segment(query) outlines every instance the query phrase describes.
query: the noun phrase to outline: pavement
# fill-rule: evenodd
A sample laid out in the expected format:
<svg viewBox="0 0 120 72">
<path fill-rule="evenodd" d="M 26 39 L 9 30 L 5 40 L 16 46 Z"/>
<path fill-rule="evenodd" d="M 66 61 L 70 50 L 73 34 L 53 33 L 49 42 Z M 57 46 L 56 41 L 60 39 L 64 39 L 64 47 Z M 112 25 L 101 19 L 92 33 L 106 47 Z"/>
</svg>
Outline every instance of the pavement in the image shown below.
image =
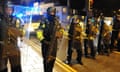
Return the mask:
<svg viewBox="0 0 120 72">
<path fill-rule="evenodd" d="M 120 72 L 120 52 L 116 51 L 113 51 L 112 54 L 111 52 L 109 56 L 105 55 L 100 55 L 96 54 L 96 59 L 88 58 L 84 57 L 84 47 L 83 50 L 83 58 L 82 56 L 83 65 L 78 64 L 76 61 L 76 57 L 77 55 L 76 50 L 73 50 L 72 57 L 72 65 L 69 66 L 71 67 L 77 71 L 78 72 Z M 67 50 L 68 46 L 67 48 L 68 41 L 65 37 L 63 40 L 62 38 L 61 44 L 60 42 L 57 56 L 61 61 L 65 61 L 67 56 Z"/>
<path fill-rule="evenodd" d="M 22 72 L 44 72 L 43 67 L 43 60 L 41 54 L 39 54 L 35 51 L 33 47 L 28 44 L 27 42 L 23 42 L 20 48 L 21 52 L 21 60 L 22 68 Z M 8 59 L 8 67 L 9 71 L 7 72 L 11 72 L 10 69 L 10 64 Z M 57 72 L 54 68 L 54 71 L 52 72 Z"/>
<path fill-rule="evenodd" d="M 96 59 L 86 58 L 83 56 L 82 59 L 84 65 L 77 64 L 75 61 L 76 55 L 77 55 L 75 50 L 73 51 L 72 58 L 72 65 L 70 65 L 70 66 L 64 63 L 65 59 L 66 61 L 67 49 L 67 44 L 68 42 L 66 38 L 65 39 L 63 38 L 60 42 L 58 46 L 57 60 L 54 67 L 53 72 L 120 72 L 120 68 L 119 70 L 120 64 L 120 52 L 115 51 L 110 54 L 109 56 L 103 55 L 96 55 Z M 32 40 L 33 43 L 29 42 L 30 41 L 26 41 L 24 42 L 23 42 L 20 48 L 21 52 L 21 57 L 22 71 L 25 72 L 44 72 L 43 67 L 43 63 L 42 63 L 43 61 L 41 53 L 40 44 L 41 43 L 36 42 L 35 44 Z M 8 61 L 8 65 L 9 71 L 10 72 L 10 64 Z"/>
</svg>

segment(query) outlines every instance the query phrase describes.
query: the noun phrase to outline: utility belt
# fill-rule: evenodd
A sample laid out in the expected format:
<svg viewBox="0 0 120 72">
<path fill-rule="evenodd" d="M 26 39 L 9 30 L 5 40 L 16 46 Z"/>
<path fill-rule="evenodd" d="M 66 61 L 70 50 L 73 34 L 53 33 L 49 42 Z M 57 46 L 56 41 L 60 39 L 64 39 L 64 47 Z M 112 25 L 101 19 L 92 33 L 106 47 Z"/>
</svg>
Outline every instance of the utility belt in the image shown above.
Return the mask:
<svg viewBox="0 0 120 72">
<path fill-rule="evenodd" d="M 75 36 L 74 40 L 81 40 L 82 38 L 83 37 L 77 36 Z"/>
<path fill-rule="evenodd" d="M 11 39 L 12 40 L 8 40 L 6 43 L 8 44 L 12 44 L 10 43 L 14 44 L 17 42 L 15 41 Z M 1 45 L 5 44 L 5 42 L 4 41 L 0 41 L 0 44 L 3 44 Z"/>
<path fill-rule="evenodd" d="M 16 43 L 15 39 L 10 38 L 7 40 L 7 44 L 14 44 L 15 45 Z"/>
<path fill-rule="evenodd" d="M 90 40 L 94 40 L 96 35 L 92 34 L 88 34 L 88 39 Z"/>
<path fill-rule="evenodd" d="M 120 29 L 112 29 L 112 31 L 120 31 Z"/>
</svg>

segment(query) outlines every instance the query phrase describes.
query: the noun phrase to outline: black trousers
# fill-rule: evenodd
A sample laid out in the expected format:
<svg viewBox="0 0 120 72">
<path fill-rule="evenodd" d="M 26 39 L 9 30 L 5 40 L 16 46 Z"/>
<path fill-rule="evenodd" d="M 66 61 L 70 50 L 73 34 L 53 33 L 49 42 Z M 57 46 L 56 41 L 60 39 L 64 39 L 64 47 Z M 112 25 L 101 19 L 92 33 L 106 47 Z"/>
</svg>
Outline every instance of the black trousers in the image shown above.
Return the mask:
<svg viewBox="0 0 120 72">
<path fill-rule="evenodd" d="M 102 46 L 103 48 L 102 43 L 102 35 L 99 35 L 98 40 L 98 41 L 97 51 L 100 55 L 102 51 Z"/>
<path fill-rule="evenodd" d="M 21 60 L 20 55 L 18 56 L 19 55 L 15 55 L 13 56 L 9 56 L 1 59 L 0 62 L 0 69 L 1 67 L 0 72 L 8 72 L 7 64 L 8 60 L 9 59 L 11 66 L 11 72 L 22 72 L 21 65 Z"/>
<path fill-rule="evenodd" d="M 105 43 L 107 42 L 103 42 L 104 44 L 103 43 L 104 47 L 104 53 L 105 53 L 109 54 L 110 44 L 109 42 Z M 105 39 L 105 41 L 106 41 L 106 40 Z"/>
<path fill-rule="evenodd" d="M 120 52 L 120 39 L 118 39 L 117 47 L 119 52 Z"/>
<path fill-rule="evenodd" d="M 87 40 L 88 46 L 85 47 L 85 56 L 88 56 L 88 48 L 90 48 L 90 55 L 93 57 L 95 57 L 96 52 L 93 42 L 94 44 L 93 40 Z"/>
<path fill-rule="evenodd" d="M 52 53 L 51 56 L 54 58 L 48 62 L 48 58 L 46 58 L 50 55 L 49 54 L 48 54 L 50 50 L 49 49 L 49 45 L 44 43 L 42 43 L 42 52 L 43 60 L 44 68 L 44 72 L 53 72 L 53 69 L 56 58 L 57 49 L 57 45 L 55 44 L 53 49 L 51 53 Z M 57 42 L 56 41 L 56 43 L 57 43 Z"/>
<path fill-rule="evenodd" d="M 77 53 L 77 58 L 76 58 L 78 62 L 81 62 L 82 54 L 82 45 L 79 40 L 74 42 L 71 40 L 69 40 L 68 44 L 69 42 L 68 46 L 67 59 L 68 63 L 71 63 L 72 55 L 72 51 L 73 53 L 72 48 L 74 47 L 76 49 Z M 72 44 L 73 43 L 75 44 Z"/>
<path fill-rule="evenodd" d="M 117 40 L 118 36 L 118 31 L 112 31 L 111 42 L 110 49 L 112 52 L 113 48 L 117 47 L 118 46 L 114 46 L 115 40 Z"/>
<path fill-rule="evenodd" d="M 86 57 L 88 54 L 88 39 L 85 39 L 84 42 L 84 51 Z"/>
</svg>

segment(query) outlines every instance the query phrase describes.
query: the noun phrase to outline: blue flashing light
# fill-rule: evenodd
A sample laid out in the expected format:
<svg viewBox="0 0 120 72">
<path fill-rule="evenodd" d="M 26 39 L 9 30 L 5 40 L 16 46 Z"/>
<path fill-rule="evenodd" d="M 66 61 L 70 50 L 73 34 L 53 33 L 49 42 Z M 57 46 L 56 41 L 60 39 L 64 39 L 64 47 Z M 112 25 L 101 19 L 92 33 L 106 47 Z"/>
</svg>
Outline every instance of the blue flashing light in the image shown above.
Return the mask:
<svg viewBox="0 0 120 72">
<path fill-rule="evenodd" d="M 16 14 L 15 16 L 19 18 L 23 17 L 23 14 Z"/>
<path fill-rule="evenodd" d="M 40 10 L 41 12 L 40 8 L 36 7 L 20 6 L 21 5 L 13 5 L 14 9 L 13 17 L 14 16 L 18 18 L 22 21 L 23 24 L 30 22 L 31 22 L 30 16 L 31 17 L 32 15 L 32 18 L 35 18 L 31 21 L 34 21 L 35 19 L 35 21 L 40 19 L 41 15 L 40 17 Z"/>
</svg>

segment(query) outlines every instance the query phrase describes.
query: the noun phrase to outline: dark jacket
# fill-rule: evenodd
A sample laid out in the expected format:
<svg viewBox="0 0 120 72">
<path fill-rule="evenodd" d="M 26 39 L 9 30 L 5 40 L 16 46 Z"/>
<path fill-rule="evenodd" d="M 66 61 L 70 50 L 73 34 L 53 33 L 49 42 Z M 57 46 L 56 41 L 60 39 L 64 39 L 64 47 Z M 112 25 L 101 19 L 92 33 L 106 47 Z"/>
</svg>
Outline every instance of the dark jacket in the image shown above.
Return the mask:
<svg viewBox="0 0 120 72">
<path fill-rule="evenodd" d="M 59 25 L 61 25 L 57 22 L 56 17 L 49 15 L 48 14 L 46 18 L 43 19 L 45 20 L 42 20 L 42 21 L 39 28 L 41 28 L 43 30 L 43 34 L 44 38 L 41 42 L 43 46 L 44 44 L 43 48 L 44 46 L 48 46 L 45 48 L 47 52 L 46 51 L 47 55 L 51 54 L 49 55 L 56 56 L 56 54 L 55 54 L 57 50 L 57 36 L 56 38 L 55 34 L 57 30 L 56 26 Z M 43 29 L 42 25 L 46 25 L 45 26 Z"/>
<path fill-rule="evenodd" d="M 0 27 L 1 31 L 1 37 L 2 39 L 1 40 L 3 41 L 2 48 L 1 46 L 2 50 L 1 53 L 2 57 L 12 56 L 15 55 L 19 55 L 20 57 L 20 51 L 17 46 L 17 38 L 18 36 L 22 36 L 22 32 L 20 31 L 18 31 L 20 30 L 15 27 L 16 25 L 15 26 L 16 21 L 15 23 L 16 20 L 15 19 L 12 24 L 12 21 L 13 20 L 8 20 L 4 17 L 2 20 L 2 23 Z M 12 25 L 9 25 L 10 24 Z"/>
</svg>

